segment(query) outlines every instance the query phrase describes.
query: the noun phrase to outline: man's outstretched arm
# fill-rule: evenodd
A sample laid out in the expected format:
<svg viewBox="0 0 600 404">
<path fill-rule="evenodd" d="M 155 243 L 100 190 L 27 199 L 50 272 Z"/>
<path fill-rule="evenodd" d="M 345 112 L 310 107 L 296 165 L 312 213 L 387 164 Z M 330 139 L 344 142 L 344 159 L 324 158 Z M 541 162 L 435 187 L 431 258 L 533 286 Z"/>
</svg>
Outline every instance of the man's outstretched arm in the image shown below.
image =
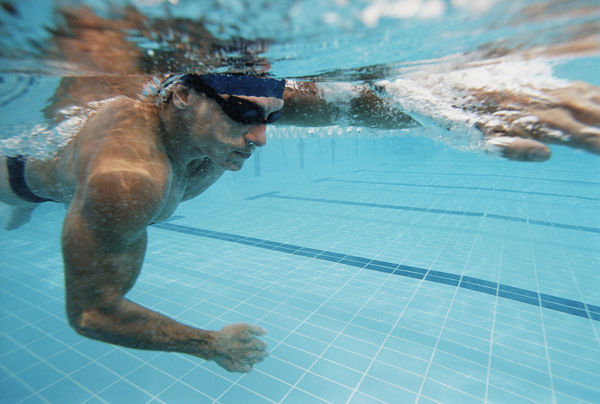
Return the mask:
<svg viewBox="0 0 600 404">
<path fill-rule="evenodd" d="M 154 201 L 160 201 L 159 193 L 153 181 L 141 174 L 119 172 L 100 174 L 91 179 L 84 189 L 78 191 L 67 214 L 62 235 L 62 245 L 65 268 L 67 314 L 71 325 L 82 335 L 110 343 L 140 349 L 179 352 L 214 361 L 229 371 L 247 372 L 267 355 L 265 343 L 255 337 L 265 333 L 260 327 L 243 324 L 230 325 L 219 331 L 207 331 L 182 324 L 124 298 L 135 282 L 140 272 L 145 252 L 147 239 L 146 228 L 158 206 Z"/>
<path fill-rule="evenodd" d="M 284 102 L 283 114 L 276 124 L 300 126 L 326 126 L 339 124 L 343 125 L 368 127 L 378 129 L 399 129 L 421 127 L 420 123 L 379 95 L 367 86 L 363 85 L 352 85 L 348 83 L 339 83 L 287 81 L 283 96 Z"/>
<path fill-rule="evenodd" d="M 545 161 L 551 156 L 547 144 L 558 144 L 586 150 L 600 155 L 600 88 L 586 83 L 574 82 L 559 88 L 539 89 L 539 96 L 533 97 L 526 90 L 521 93 L 492 90 L 488 88 L 460 88 L 460 93 L 456 88 L 448 87 L 445 92 L 451 96 L 453 91 L 462 94 L 456 104 L 448 103 L 448 97 L 439 97 L 439 106 L 460 109 L 469 115 L 470 122 L 453 122 L 459 126 L 473 125 L 482 133 L 484 150 L 512 160 L 525 161 Z M 436 93 L 426 86 L 432 83 L 423 82 L 416 94 L 425 93 L 430 97 L 422 100 L 412 98 L 413 94 L 393 86 L 379 85 L 376 91 L 366 85 L 351 85 L 347 83 L 307 82 L 289 81 L 284 92 L 284 112 L 278 124 L 302 126 L 312 126 L 343 125 L 368 127 L 378 129 L 399 129 L 421 127 L 420 123 L 402 110 L 402 105 L 407 104 L 419 113 L 427 115 L 434 111 L 439 113 L 440 117 L 430 116 L 434 120 L 444 120 L 443 111 L 436 111 Z M 409 83 L 412 90 L 419 85 L 418 80 L 414 80 Z M 438 74 L 440 83 L 444 83 L 443 74 Z"/>
</svg>

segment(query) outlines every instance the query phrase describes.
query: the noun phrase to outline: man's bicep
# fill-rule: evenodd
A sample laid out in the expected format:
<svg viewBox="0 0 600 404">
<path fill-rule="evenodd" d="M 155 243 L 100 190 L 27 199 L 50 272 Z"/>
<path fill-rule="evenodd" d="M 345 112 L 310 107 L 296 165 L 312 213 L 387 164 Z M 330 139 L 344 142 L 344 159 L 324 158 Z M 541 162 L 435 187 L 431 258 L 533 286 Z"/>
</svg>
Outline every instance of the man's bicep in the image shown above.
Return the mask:
<svg viewBox="0 0 600 404">
<path fill-rule="evenodd" d="M 78 209 L 69 209 L 63 228 L 62 237 L 62 246 L 65 271 L 65 278 L 67 305 L 70 317 L 89 309 L 110 309 L 111 305 L 117 304 L 133 285 L 140 271 L 146 247 L 146 233 L 145 229 L 130 233 L 128 238 L 116 237 L 112 231 L 103 232 L 104 226 L 98 227 Z"/>
<path fill-rule="evenodd" d="M 146 227 L 153 220 L 161 201 L 153 183 L 142 176 L 128 173 L 111 173 L 107 175 L 97 175 L 93 177 L 77 191 L 69 209 L 64 223 L 62 235 L 62 244 L 65 273 L 67 304 L 70 319 L 73 320 L 87 310 L 110 310 L 112 305 L 118 305 L 125 294 L 133 285 L 140 271 L 146 247 Z"/>
</svg>

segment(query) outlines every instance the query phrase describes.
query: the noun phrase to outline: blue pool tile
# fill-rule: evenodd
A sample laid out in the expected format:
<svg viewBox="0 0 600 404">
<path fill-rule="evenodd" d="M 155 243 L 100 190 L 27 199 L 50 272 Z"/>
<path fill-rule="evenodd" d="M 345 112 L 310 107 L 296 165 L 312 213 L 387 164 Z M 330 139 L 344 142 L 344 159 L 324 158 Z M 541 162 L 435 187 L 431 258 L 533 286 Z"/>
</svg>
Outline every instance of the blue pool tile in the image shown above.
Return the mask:
<svg viewBox="0 0 600 404">
<path fill-rule="evenodd" d="M 93 358 L 99 358 L 117 349 L 115 345 L 110 344 L 99 341 L 86 338 L 83 338 L 78 344 L 71 346 L 72 349 L 85 356 Z"/>
<path fill-rule="evenodd" d="M 16 403 L 21 401 L 30 396 L 32 392 L 30 388 L 24 385 L 19 381 L 11 378 L 0 382 L 0 386 L 1 398 L 3 402 L 10 403 Z"/>
<path fill-rule="evenodd" d="M 371 318 L 359 315 L 353 319 L 351 324 L 362 327 L 364 329 L 371 330 L 378 333 L 387 335 L 391 331 L 392 325 L 388 322 L 380 321 L 381 319 L 379 317 Z M 390 314 L 393 320 L 395 320 L 395 316 Z"/>
<path fill-rule="evenodd" d="M 418 393 L 424 377 L 415 373 L 401 369 L 398 367 L 387 364 L 381 362 L 375 361 L 369 370 L 368 375 L 375 378 L 380 379 L 392 385 L 395 385 L 411 391 L 415 393 Z"/>
<path fill-rule="evenodd" d="M 520 365 L 535 369 L 542 372 L 547 372 L 548 368 L 548 361 L 546 356 L 545 347 L 530 343 L 531 342 L 515 340 L 510 346 L 498 344 L 494 344 L 493 351 L 494 358 L 510 361 Z"/>
<path fill-rule="evenodd" d="M 200 392 L 185 384 L 180 382 L 176 382 L 159 395 L 158 398 L 164 402 L 169 403 L 183 403 L 206 404 L 214 403 L 212 399 Z"/>
<path fill-rule="evenodd" d="M 19 345 L 11 338 L 5 335 L 0 335 L 0 357 L 5 354 L 9 353 L 9 352 L 19 348 Z M 0 323 L 0 330 L 2 326 Z"/>
<path fill-rule="evenodd" d="M 283 404 L 325 404 L 328 402 L 321 399 L 317 396 L 295 388 L 289 394 L 282 403 Z"/>
<path fill-rule="evenodd" d="M 116 382 L 120 377 L 97 363 L 92 362 L 72 374 L 71 377 L 80 384 L 92 392 L 97 393 Z"/>
<path fill-rule="evenodd" d="M 301 380 L 298 384 L 298 387 L 304 390 L 309 391 L 330 402 L 338 403 L 345 402 L 353 391 L 337 383 L 314 374 L 308 372 Z"/>
<path fill-rule="evenodd" d="M 200 391 L 208 396 L 214 398 L 218 397 L 230 387 L 230 381 L 202 367 L 197 367 L 180 379 L 182 381 Z"/>
<path fill-rule="evenodd" d="M 531 398 L 535 397 L 535 401 L 542 403 L 552 402 L 552 392 L 548 389 L 544 387 L 528 381 L 503 372 L 500 372 L 494 369 L 490 369 L 490 377 L 489 381 L 490 387 L 493 386 L 503 389 L 519 396 Z"/>
<path fill-rule="evenodd" d="M 244 388 L 236 385 L 229 390 L 221 397 L 219 399 L 218 403 L 227 404 L 250 403 L 262 404 L 273 403 L 270 400 L 254 392 Z"/>
<path fill-rule="evenodd" d="M 376 357 L 377 361 L 392 365 L 419 375 L 424 375 L 428 366 L 428 361 L 411 355 L 390 349 L 385 348 L 380 351 L 378 356 Z"/>
<path fill-rule="evenodd" d="M 379 345 L 385 340 L 386 334 L 383 332 L 369 328 L 354 325 L 354 321 L 344 329 L 343 334 L 363 341 L 367 341 L 372 344 Z M 390 326 L 385 326 L 379 328 L 381 329 L 390 328 Z"/>
<path fill-rule="evenodd" d="M 369 342 L 361 340 L 342 334 L 334 341 L 334 346 L 368 357 L 375 355 L 378 350 L 378 345 L 373 344 Z"/>
<path fill-rule="evenodd" d="M 596 386 L 600 386 L 600 372 L 593 373 L 580 369 L 577 365 L 577 363 L 563 364 L 553 361 L 552 364 L 552 376 L 555 378 L 560 378 L 566 381 L 592 387 Z"/>
<path fill-rule="evenodd" d="M 296 331 L 297 333 L 305 335 L 323 342 L 329 343 L 334 340 L 337 335 L 337 332 L 315 325 L 311 323 L 303 323 Z M 313 319 L 314 315 L 310 318 Z"/>
<path fill-rule="evenodd" d="M 357 393 L 352 396 L 352 397 L 348 404 L 369 404 L 380 403 L 381 401 L 375 399 L 369 396 L 362 393 Z"/>
<path fill-rule="evenodd" d="M 289 384 L 293 385 L 301 378 L 305 371 L 306 370 L 271 355 L 257 366 L 261 371 L 274 376 Z"/>
<path fill-rule="evenodd" d="M 283 344 L 276 347 L 271 354 L 275 357 L 292 364 L 301 368 L 306 369 L 314 362 L 317 357 L 313 355 L 306 352 L 301 351 L 293 347 Z"/>
<path fill-rule="evenodd" d="M 171 353 L 162 353 L 148 362 L 150 363 L 162 371 L 167 373 L 173 377 L 179 378 L 186 374 L 201 362 L 200 360 L 192 357 L 189 358 L 183 355 Z"/>
<path fill-rule="evenodd" d="M 392 332 L 392 336 L 403 339 L 423 345 L 432 347 L 436 345 L 437 341 L 437 337 L 427 334 L 422 333 L 414 330 L 403 327 L 396 327 Z"/>
<path fill-rule="evenodd" d="M 137 387 L 123 380 L 121 380 L 110 386 L 99 394 L 99 396 L 110 403 L 120 402 L 137 403 L 146 402 L 152 397 Z"/>
<path fill-rule="evenodd" d="M 432 365 L 428 374 L 428 379 L 439 383 L 443 385 L 450 386 L 451 388 L 469 396 L 474 397 L 480 400 L 484 399 L 486 388 L 486 377 L 477 379 L 467 371 L 471 368 L 449 368 L 435 365 Z M 436 398 L 434 396 L 428 395 L 432 398 Z"/>
<path fill-rule="evenodd" d="M 308 352 L 314 355 L 318 356 L 327 348 L 327 344 L 321 341 L 312 338 L 297 334 L 292 334 L 285 339 L 283 343 L 290 345 L 295 348 Z"/>
<path fill-rule="evenodd" d="M 438 402 L 445 403 L 477 404 L 484 403 L 484 399 L 483 395 L 479 396 L 473 396 L 460 389 L 465 385 L 440 383 L 433 380 L 429 379 L 424 382 L 422 394 Z"/>
<path fill-rule="evenodd" d="M 126 375 L 130 373 L 134 370 L 141 366 L 143 363 L 132 355 L 123 350 L 119 349 L 114 351 L 113 351 L 102 357 L 98 361 L 111 370 L 116 373 L 122 376 Z"/>
<path fill-rule="evenodd" d="M 368 376 L 366 376 L 359 387 L 358 391 L 387 403 L 414 403 L 418 394 L 397 387 L 375 378 Z"/>
<path fill-rule="evenodd" d="M 459 357 L 476 363 L 483 366 L 487 366 L 488 362 L 489 356 L 487 352 L 483 352 L 461 344 L 442 339 L 441 338 L 436 349 Z"/>
<path fill-rule="evenodd" d="M 39 363 L 26 369 L 18 375 L 22 379 L 36 391 L 40 391 L 49 385 L 63 378 L 66 375 L 43 362 Z"/>
<path fill-rule="evenodd" d="M 44 337 L 46 334 L 32 327 L 24 327 L 10 332 L 10 336 L 21 344 L 26 345 L 32 342 Z"/>
<path fill-rule="evenodd" d="M 249 390 L 257 393 L 273 401 L 278 402 L 285 396 L 292 386 L 265 373 L 261 372 L 253 371 L 244 376 L 239 382 L 239 384 L 245 387 Z"/>
<path fill-rule="evenodd" d="M 89 396 L 89 392 L 84 389 L 79 385 L 68 379 L 63 379 L 45 389 L 39 393 L 49 401 L 53 403 L 80 403 L 86 400 Z"/>
<path fill-rule="evenodd" d="M 143 366 L 127 376 L 127 380 L 151 394 L 156 396 L 176 380 L 163 372 L 150 366 Z"/>
<path fill-rule="evenodd" d="M 346 323 L 345 321 L 337 320 L 327 316 L 315 313 L 308 318 L 308 323 L 313 324 L 336 333 L 336 334 L 342 330 L 345 327 Z"/>
<path fill-rule="evenodd" d="M 292 330 L 296 328 L 301 322 L 301 320 L 287 316 L 282 315 L 272 312 L 262 319 L 269 323 L 271 323 L 281 328 L 288 330 Z"/>
<path fill-rule="evenodd" d="M 587 385 L 568 380 L 558 377 L 554 377 L 553 382 L 555 390 L 571 397 L 575 400 L 580 400 L 583 402 L 595 403 L 600 402 L 600 388 L 597 384 L 591 385 Z"/>
<path fill-rule="evenodd" d="M 19 348 L 0 356 L 0 363 L 12 372 L 17 373 L 37 363 L 38 359 L 34 355 L 22 348 Z"/>
<path fill-rule="evenodd" d="M 47 404 L 47 401 L 45 400 L 40 396 L 36 394 L 37 395 L 31 396 L 23 401 L 22 401 L 18 404 Z M 89 402 L 87 401 L 86 401 L 86 404 Z"/>
<path fill-rule="evenodd" d="M 357 354 L 351 351 L 350 351 L 333 346 L 327 349 L 327 351 L 323 354 L 323 358 L 327 359 L 331 361 L 335 362 L 360 372 L 365 371 L 371 362 L 371 358 L 361 355 Z"/>
<path fill-rule="evenodd" d="M 313 373 L 325 377 L 347 387 L 352 388 L 356 387 L 362 376 L 362 374 L 352 369 L 325 359 L 319 359 L 313 366 L 310 371 Z"/>
<path fill-rule="evenodd" d="M 508 390 L 491 385 L 488 388 L 487 399 L 488 397 L 488 402 L 495 404 L 511 403 L 518 403 L 529 404 L 538 403 L 542 404 L 543 402 L 537 400 L 533 397 L 531 395 L 523 396 L 518 395 Z"/>
</svg>

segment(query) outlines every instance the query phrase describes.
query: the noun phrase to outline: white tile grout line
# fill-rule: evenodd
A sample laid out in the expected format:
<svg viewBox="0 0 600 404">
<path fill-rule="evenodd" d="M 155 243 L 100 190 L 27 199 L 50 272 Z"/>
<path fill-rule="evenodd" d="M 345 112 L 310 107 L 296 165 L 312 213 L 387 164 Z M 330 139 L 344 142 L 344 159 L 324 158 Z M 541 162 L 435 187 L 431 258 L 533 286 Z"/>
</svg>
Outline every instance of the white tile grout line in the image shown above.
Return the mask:
<svg viewBox="0 0 600 404">
<path fill-rule="evenodd" d="M 496 321 L 497 313 L 498 301 L 499 297 L 496 293 L 494 300 L 494 307 L 493 314 L 492 323 L 490 331 L 488 364 L 486 372 L 486 377 L 484 397 L 484 402 L 487 404 L 489 401 L 489 390 L 491 374 L 492 363 L 495 334 Z M 502 238 L 499 257 L 497 278 L 498 284 L 501 276 L 503 257 L 504 259 L 504 250 L 506 234 L 506 228 L 507 227 L 503 226 L 502 233 Z"/>
<path fill-rule="evenodd" d="M 561 251 L 566 262 L 572 279 L 575 284 L 578 293 L 580 298 L 579 301 L 583 302 L 583 295 L 576 277 L 574 276 L 574 272 L 570 261 L 570 257 L 567 254 L 563 245 L 560 245 Z M 596 343 L 599 348 L 600 346 L 600 337 L 597 331 L 593 319 L 589 318 L 590 325 L 595 335 L 596 339 Z M 587 306 L 586 309 L 587 311 Z"/>
<path fill-rule="evenodd" d="M 554 378 L 552 373 L 552 369 L 549 351 L 546 331 L 544 321 L 544 314 L 542 305 L 540 303 L 539 308 L 539 313 L 541 324 L 542 333 L 544 340 L 544 345 L 546 356 L 546 358 L 548 369 L 547 368 L 550 384 L 553 404 L 557 404 L 556 395 L 554 384 Z M 529 250 L 532 256 L 534 274 L 537 290 L 540 291 L 539 278 L 536 259 L 535 249 L 530 245 Z M 532 239 L 531 230 L 531 226 L 527 226 L 530 241 Z"/>
</svg>

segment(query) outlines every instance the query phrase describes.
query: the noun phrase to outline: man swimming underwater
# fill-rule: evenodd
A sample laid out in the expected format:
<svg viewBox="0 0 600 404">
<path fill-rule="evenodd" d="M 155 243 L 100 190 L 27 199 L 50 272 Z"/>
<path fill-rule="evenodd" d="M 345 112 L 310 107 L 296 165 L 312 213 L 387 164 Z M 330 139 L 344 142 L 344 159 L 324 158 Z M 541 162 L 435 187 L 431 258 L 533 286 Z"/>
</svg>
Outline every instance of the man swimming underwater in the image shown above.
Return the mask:
<svg viewBox="0 0 600 404">
<path fill-rule="evenodd" d="M 146 248 L 148 225 L 169 218 L 180 202 L 195 197 L 211 185 L 227 170 L 238 171 L 255 149 L 265 144 L 265 125 L 277 119 L 283 106 L 284 81 L 236 75 L 175 75 L 162 84 L 156 95 L 157 105 L 123 97 L 117 97 L 93 114 L 73 140 L 51 160 L 3 159 L 0 180 L 1 199 L 18 207 L 25 216 L 41 201 L 50 200 L 69 204 L 62 233 L 62 246 L 65 269 L 67 315 L 72 326 L 82 335 L 108 342 L 134 348 L 180 352 L 215 361 L 229 371 L 247 371 L 266 356 L 266 344 L 255 337 L 265 333 L 261 328 L 245 324 L 230 325 L 219 331 L 205 331 L 181 324 L 124 298 L 139 275 Z"/>
</svg>

